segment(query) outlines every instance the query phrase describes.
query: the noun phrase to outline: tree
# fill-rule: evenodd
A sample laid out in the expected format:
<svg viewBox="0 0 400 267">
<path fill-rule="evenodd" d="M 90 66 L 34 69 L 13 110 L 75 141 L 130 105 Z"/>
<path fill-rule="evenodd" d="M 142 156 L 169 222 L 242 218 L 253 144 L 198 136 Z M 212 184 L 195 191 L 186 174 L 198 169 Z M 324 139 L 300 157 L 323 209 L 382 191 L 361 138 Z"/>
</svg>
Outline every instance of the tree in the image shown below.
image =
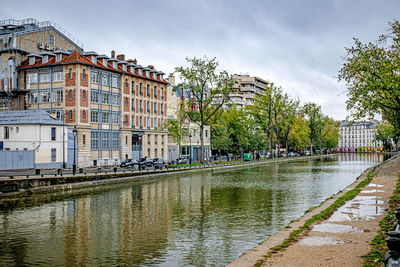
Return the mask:
<svg viewBox="0 0 400 267">
<path fill-rule="evenodd" d="M 377 126 L 377 132 L 376 139 L 382 141 L 384 146 L 384 149 L 387 150 L 391 150 L 392 146 L 392 141 L 395 136 L 395 127 L 389 124 L 383 123 Z"/>
<path fill-rule="evenodd" d="M 316 149 L 320 149 L 321 139 L 322 135 L 323 121 L 323 115 L 320 106 L 314 103 L 306 103 L 303 108 L 303 112 L 308 118 L 308 122 L 310 130 L 310 150 L 311 156 L 313 153 L 313 145 Z"/>
<path fill-rule="evenodd" d="M 335 122 L 333 119 L 328 117 L 329 116 L 324 116 L 324 119 L 322 131 L 321 136 L 322 134 L 322 144 L 324 144 L 326 149 L 331 149 L 337 147 L 339 139 L 339 123 Z"/>
<path fill-rule="evenodd" d="M 178 159 L 180 156 L 180 148 L 181 142 L 183 138 L 184 133 L 181 121 L 173 119 L 168 119 L 167 124 L 167 128 L 172 138 L 178 145 Z"/>
<path fill-rule="evenodd" d="M 185 88 L 191 91 L 191 97 L 188 101 L 190 109 L 186 112 L 190 120 L 198 124 L 200 128 L 201 155 L 201 162 L 204 162 L 204 127 L 229 98 L 230 94 L 237 90 L 234 86 L 234 82 L 226 71 L 217 72 L 218 63 L 215 58 L 209 59 L 205 57 L 203 58 L 186 58 L 186 61 L 192 65 L 189 67 L 177 67 L 176 72 L 180 74 L 181 83 L 174 88 Z"/>
<path fill-rule="evenodd" d="M 400 24 L 397 20 L 390 24 L 390 29 L 387 34 L 380 36 L 378 40 L 374 43 L 363 44 L 358 39 L 354 38 L 355 44 L 350 48 L 346 48 L 347 52 L 343 66 L 339 72 L 338 79 L 346 81 L 348 89 L 347 109 L 351 111 L 355 118 L 361 118 L 367 116 L 372 117 L 377 113 L 382 115 L 382 118 L 391 123 L 396 129 L 400 129 L 400 28 Z"/>
<path fill-rule="evenodd" d="M 291 99 L 285 93 L 284 98 L 284 102 L 282 111 L 283 123 L 283 140 L 285 145 L 286 151 L 286 156 L 288 156 L 289 148 L 289 135 L 296 120 L 296 111 L 298 111 L 299 106 L 299 102 L 300 101 Z"/>
<path fill-rule="evenodd" d="M 298 115 L 300 116 L 297 116 L 293 123 L 293 125 L 288 137 L 288 142 L 291 148 L 297 151 L 300 150 L 306 149 L 310 144 L 310 129 L 307 122 L 302 114 Z"/>
</svg>

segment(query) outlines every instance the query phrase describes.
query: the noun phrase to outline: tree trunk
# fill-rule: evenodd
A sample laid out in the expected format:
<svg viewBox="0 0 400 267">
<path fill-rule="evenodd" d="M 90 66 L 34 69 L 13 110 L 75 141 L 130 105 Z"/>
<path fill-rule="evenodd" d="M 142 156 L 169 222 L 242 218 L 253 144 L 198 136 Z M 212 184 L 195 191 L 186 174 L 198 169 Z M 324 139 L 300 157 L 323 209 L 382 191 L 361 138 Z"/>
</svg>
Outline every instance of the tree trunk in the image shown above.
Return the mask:
<svg viewBox="0 0 400 267">
<path fill-rule="evenodd" d="M 203 121 L 201 121 L 200 128 L 200 134 L 201 150 L 200 161 L 203 165 L 204 163 L 204 136 L 203 138 L 204 126 Z"/>
</svg>

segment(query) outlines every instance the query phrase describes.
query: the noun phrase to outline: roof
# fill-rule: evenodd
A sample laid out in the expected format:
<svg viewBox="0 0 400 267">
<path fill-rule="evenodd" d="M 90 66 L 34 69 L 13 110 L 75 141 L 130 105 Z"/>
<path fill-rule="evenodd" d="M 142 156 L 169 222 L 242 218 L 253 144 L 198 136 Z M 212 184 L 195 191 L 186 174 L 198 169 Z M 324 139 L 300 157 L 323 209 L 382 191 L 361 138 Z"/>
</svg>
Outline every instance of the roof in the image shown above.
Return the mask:
<svg viewBox="0 0 400 267">
<path fill-rule="evenodd" d="M 24 110 L 20 111 L 4 111 L 0 112 L 0 125 L 23 125 L 28 124 L 49 125 L 64 125 L 63 122 L 52 117 L 47 111 L 43 110 Z"/>
<path fill-rule="evenodd" d="M 41 59 L 36 59 L 35 63 L 29 66 L 29 61 L 27 60 L 21 65 L 20 69 L 27 69 L 47 67 L 51 67 L 55 65 L 59 65 L 72 64 L 79 63 L 103 69 L 133 76 L 142 78 L 148 80 L 155 81 L 161 83 L 168 84 L 165 80 L 156 78 L 148 77 L 145 75 L 141 75 L 138 73 L 133 73 L 123 69 L 120 63 L 115 69 L 111 61 L 119 61 L 113 58 L 109 59 L 104 55 L 99 55 L 96 59 L 103 58 L 107 58 L 107 64 L 103 65 L 100 60 L 96 60 L 94 64 L 90 59 L 86 57 L 84 53 L 82 55 L 79 51 L 74 51 L 69 55 L 65 55 L 61 60 L 57 62 L 55 58 L 49 59 L 47 63 L 43 63 Z M 151 71 L 153 69 L 146 68 L 142 66 L 138 65 L 134 68 L 139 68 Z M 31 54 L 27 56 L 41 57 L 41 55 Z M 159 72 L 158 73 L 162 75 L 165 73 Z M 154 72 L 158 72 L 155 69 Z"/>
</svg>

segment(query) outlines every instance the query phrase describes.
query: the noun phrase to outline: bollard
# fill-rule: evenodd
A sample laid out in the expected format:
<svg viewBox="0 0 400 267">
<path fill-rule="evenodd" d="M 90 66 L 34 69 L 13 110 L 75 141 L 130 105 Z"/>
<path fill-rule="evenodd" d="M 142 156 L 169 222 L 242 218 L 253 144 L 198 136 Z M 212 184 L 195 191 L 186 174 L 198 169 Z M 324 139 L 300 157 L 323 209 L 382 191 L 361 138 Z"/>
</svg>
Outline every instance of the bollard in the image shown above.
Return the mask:
<svg viewBox="0 0 400 267">
<path fill-rule="evenodd" d="M 38 175 L 40 174 L 40 169 L 35 169 L 35 174 Z"/>
</svg>

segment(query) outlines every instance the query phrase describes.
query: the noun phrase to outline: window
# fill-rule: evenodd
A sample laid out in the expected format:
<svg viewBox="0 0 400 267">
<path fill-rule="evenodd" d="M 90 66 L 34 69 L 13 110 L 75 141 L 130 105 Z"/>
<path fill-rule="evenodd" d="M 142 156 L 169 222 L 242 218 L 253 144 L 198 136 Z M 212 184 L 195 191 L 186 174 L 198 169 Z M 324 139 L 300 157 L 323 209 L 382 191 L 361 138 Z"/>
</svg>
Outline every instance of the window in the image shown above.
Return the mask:
<svg viewBox="0 0 400 267">
<path fill-rule="evenodd" d="M 56 139 L 56 128 L 55 127 L 51 127 L 51 141 L 55 141 Z"/>
<path fill-rule="evenodd" d="M 135 81 L 132 81 L 131 84 L 131 93 L 134 94 L 135 94 Z"/>
<path fill-rule="evenodd" d="M 98 83 L 99 81 L 99 76 L 97 72 L 91 72 L 91 83 Z"/>
<path fill-rule="evenodd" d="M 161 144 L 164 144 L 164 135 L 161 135 Z"/>
<path fill-rule="evenodd" d="M 28 104 L 38 103 L 37 102 L 37 92 L 31 92 L 26 95 L 26 100 Z"/>
<path fill-rule="evenodd" d="M 109 78 L 107 74 L 103 74 L 102 77 L 102 85 L 109 86 Z"/>
<path fill-rule="evenodd" d="M 150 97 L 150 85 L 147 85 L 147 97 Z"/>
<path fill-rule="evenodd" d="M 72 115 L 73 117 L 72 110 L 69 110 L 68 114 L 69 116 L 69 120 L 72 121 Z"/>
<path fill-rule="evenodd" d="M 82 90 L 82 96 L 83 100 L 86 100 L 86 90 Z"/>
<path fill-rule="evenodd" d="M 55 35 L 53 34 L 49 34 L 49 45 L 51 46 L 55 46 Z"/>
<path fill-rule="evenodd" d="M 82 112 L 82 120 L 86 120 L 86 112 L 84 109 Z"/>
<path fill-rule="evenodd" d="M 160 109 L 161 114 L 164 114 L 164 107 L 163 103 L 161 103 L 161 108 L 160 106 L 161 111 Z"/>
<path fill-rule="evenodd" d="M 133 114 L 131 118 L 132 124 L 131 122 L 132 128 L 135 128 L 135 117 Z"/>
<path fill-rule="evenodd" d="M 103 104 L 107 104 L 108 105 L 110 101 L 108 100 L 110 100 L 109 97 L 110 95 L 107 93 L 102 93 L 102 102 Z"/>
<path fill-rule="evenodd" d="M 91 102 L 94 103 L 98 103 L 99 101 L 99 93 L 95 91 L 91 91 Z"/>
<path fill-rule="evenodd" d="M 135 100 L 133 97 L 131 100 L 131 110 L 134 111 L 135 111 L 135 107 L 134 102 L 135 104 Z"/>
<path fill-rule="evenodd" d="M 71 89 L 68 91 L 69 95 L 69 100 L 72 100 L 73 97 L 72 93 L 72 89 Z"/>
<path fill-rule="evenodd" d="M 109 150 L 110 146 L 109 148 L 109 134 L 111 133 L 107 132 L 102 132 L 101 135 L 101 145 L 103 150 Z"/>
<path fill-rule="evenodd" d="M 86 79 L 85 74 L 86 76 L 86 71 L 84 68 L 82 71 L 82 79 L 85 80 Z"/>
<path fill-rule="evenodd" d="M 150 129 L 150 117 L 147 117 L 147 129 Z"/>
<path fill-rule="evenodd" d="M 70 67 L 69 72 L 69 79 L 71 80 L 73 77 L 72 73 L 72 69 Z"/>
<path fill-rule="evenodd" d="M 42 58 L 42 62 L 43 64 L 48 63 L 48 55 L 46 55 Z"/>
<path fill-rule="evenodd" d="M 39 78 L 40 83 L 49 83 L 50 81 L 50 74 L 48 73 L 40 73 Z"/>
<path fill-rule="evenodd" d="M 141 99 L 139 102 L 140 110 L 140 112 L 143 112 L 143 102 Z"/>
<path fill-rule="evenodd" d="M 96 131 L 92 131 L 91 134 L 91 149 L 94 150 L 98 149 L 99 148 L 98 144 L 99 146 L 99 133 Z"/>
<path fill-rule="evenodd" d="M 205 136 L 207 139 L 208 135 L 208 130 L 205 130 Z"/>
<path fill-rule="evenodd" d="M 4 139 L 9 139 L 9 128 L 10 127 L 6 126 L 4 128 Z"/>
<path fill-rule="evenodd" d="M 50 101 L 50 92 L 48 91 L 40 91 L 39 94 L 39 99 L 40 103 L 49 103 Z"/>
<path fill-rule="evenodd" d="M 113 103 L 114 106 L 119 106 L 119 101 L 120 103 L 119 98 L 120 100 L 119 95 L 113 95 L 112 98 L 113 96 L 113 101 L 112 99 Z"/>
<path fill-rule="evenodd" d="M 128 136 L 125 136 L 125 143 L 127 146 L 128 142 Z"/>
<path fill-rule="evenodd" d="M 146 104 L 147 110 L 148 114 L 150 111 L 150 101 L 147 101 L 147 106 Z"/>
<path fill-rule="evenodd" d="M 158 153 L 157 148 L 155 148 L 154 153 L 155 151 L 154 157 L 157 157 L 157 151 Z"/>
<path fill-rule="evenodd" d="M 119 124 L 120 116 L 120 114 L 118 113 L 113 113 L 112 116 L 112 123 L 115 124 Z"/>
<path fill-rule="evenodd" d="M 102 112 L 101 115 L 102 113 L 102 122 L 104 123 L 108 123 L 109 121 L 110 114 L 106 112 Z"/>
<path fill-rule="evenodd" d="M 119 81 L 118 77 L 112 76 L 112 87 L 120 88 L 119 87 Z"/>
<path fill-rule="evenodd" d="M 16 133 L 19 133 L 19 127 L 16 127 Z"/>
<path fill-rule="evenodd" d="M 139 93 L 141 97 L 143 94 L 143 85 L 141 82 L 139 85 Z"/>
<path fill-rule="evenodd" d="M 143 127 L 143 119 L 141 115 L 139 118 L 139 126 L 141 130 Z"/>
<path fill-rule="evenodd" d="M 36 73 L 27 73 L 26 80 L 27 84 L 32 84 L 37 83 L 38 79 L 38 74 Z"/>
<path fill-rule="evenodd" d="M 63 72 L 61 71 L 56 71 L 52 73 L 53 77 L 52 76 L 53 82 L 58 82 L 63 81 Z"/>
<path fill-rule="evenodd" d="M 157 141 L 158 138 L 158 135 L 156 135 L 158 134 L 154 135 L 154 144 L 157 144 L 158 139 Z"/>
<path fill-rule="evenodd" d="M 150 135 L 151 137 L 150 133 L 147 137 L 148 144 L 150 144 Z"/>
<path fill-rule="evenodd" d="M 35 63 L 35 57 L 30 57 L 29 60 L 29 65 L 34 65 Z"/>
<path fill-rule="evenodd" d="M 158 87 L 154 86 L 154 98 L 157 98 L 157 88 Z"/>
<path fill-rule="evenodd" d="M 91 60 L 93 64 L 97 64 L 97 59 L 95 55 L 92 55 Z"/>
<path fill-rule="evenodd" d="M 56 57 L 56 62 L 60 62 L 62 59 L 62 55 L 61 54 L 57 54 Z"/>
<path fill-rule="evenodd" d="M 99 112 L 97 111 L 91 111 L 91 115 L 90 113 L 91 118 L 91 122 L 97 122 L 95 123 L 99 122 Z"/>
<path fill-rule="evenodd" d="M 112 145 L 113 150 L 118 150 L 119 148 L 119 132 L 113 132 L 112 135 Z"/>
<path fill-rule="evenodd" d="M 154 113 L 157 114 L 157 102 L 154 102 Z"/>
<path fill-rule="evenodd" d="M 51 162 L 56 162 L 56 148 L 52 148 L 51 151 Z"/>
</svg>

